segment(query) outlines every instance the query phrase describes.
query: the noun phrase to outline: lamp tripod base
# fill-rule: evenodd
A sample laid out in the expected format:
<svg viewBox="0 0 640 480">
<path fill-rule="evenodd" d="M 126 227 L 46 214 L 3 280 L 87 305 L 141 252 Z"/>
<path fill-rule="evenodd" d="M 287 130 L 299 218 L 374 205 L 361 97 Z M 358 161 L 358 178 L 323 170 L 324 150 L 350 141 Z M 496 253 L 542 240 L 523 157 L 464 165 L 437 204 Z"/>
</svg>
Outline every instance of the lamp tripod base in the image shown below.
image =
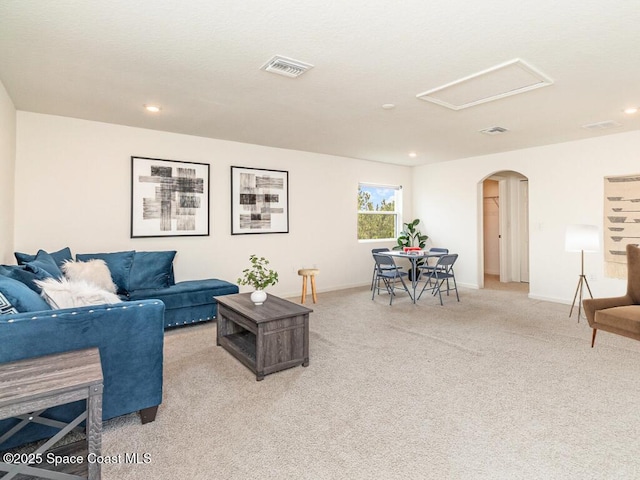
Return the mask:
<svg viewBox="0 0 640 480">
<path fill-rule="evenodd" d="M 579 281 L 574 296 L 572 305 L 569 316 L 570 318 L 576 303 L 576 299 L 578 299 L 578 322 L 580 321 L 583 293 L 584 285 L 592 299 L 593 297 L 591 290 L 586 277 L 583 273 L 579 277 Z"/>
</svg>

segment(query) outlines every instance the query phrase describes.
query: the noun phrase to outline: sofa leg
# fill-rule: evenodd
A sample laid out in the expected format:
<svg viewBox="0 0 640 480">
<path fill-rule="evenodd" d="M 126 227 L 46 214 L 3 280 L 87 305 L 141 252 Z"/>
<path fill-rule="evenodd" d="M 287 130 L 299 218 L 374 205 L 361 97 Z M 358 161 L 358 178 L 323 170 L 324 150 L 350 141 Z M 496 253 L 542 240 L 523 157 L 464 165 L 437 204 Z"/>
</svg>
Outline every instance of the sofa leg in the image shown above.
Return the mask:
<svg viewBox="0 0 640 480">
<path fill-rule="evenodd" d="M 157 413 L 158 407 L 157 405 L 155 406 L 143 409 L 139 411 L 141 422 L 143 425 L 154 421 Z"/>
<path fill-rule="evenodd" d="M 593 328 L 592 340 L 591 344 L 591 348 L 595 347 L 594 346 L 597 332 L 597 329 L 595 328 Z"/>
</svg>

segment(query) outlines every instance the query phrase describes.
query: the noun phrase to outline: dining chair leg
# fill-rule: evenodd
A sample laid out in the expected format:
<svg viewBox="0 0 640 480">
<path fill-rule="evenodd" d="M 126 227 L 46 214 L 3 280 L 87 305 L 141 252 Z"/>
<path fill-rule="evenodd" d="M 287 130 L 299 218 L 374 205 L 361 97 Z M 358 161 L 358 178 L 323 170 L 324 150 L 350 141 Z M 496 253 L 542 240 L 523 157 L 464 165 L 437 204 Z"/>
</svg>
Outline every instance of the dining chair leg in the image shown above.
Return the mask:
<svg viewBox="0 0 640 480">
<path fill-rule="evenodd" d="M 371 290 L 375 289 L 374 288 L 374 287 L 376 276 L 376 268 L 374 264 L 373 275 L 372 274 Z"/>
<path fill-rule="evenodd" d="M 372 300 L 374 300 L 376 293 L 376 285 L 379 287 L 379 280 L 377 276 L 377 274 L 375 274 L 374 279 L 374 284 L 372 288 Z M 379 294 L 379 288 L 378 289 L 378 296 Z"/>
<path fill-rule="evenodd" d="M 441 288 L 445 281 L 443 280 L 439 283 L 438 288 L 438 293 L 441 306 L 443 306 L 443 302 L 441 292 Z"/>
<path fill-rule="evenodd" d="M 431 285 L 431 281 L 432 279 L 430 274 L 429 276 L 425 282 L 425 283 L 417 298 L 417 300 L 419 300 L 424 292 L 427 288 L 427 287 Z M 430 289 L 431 290 L 433 291 L 434 286 L 431 286 Z"/>
<path fill-rule="evenodd" d="M 597 332 L 597 329 L 595 328 L 593 328 L 592 340 L 591 344 L 591 348 L 595 347 L 594 346 Z"/>
</svg>

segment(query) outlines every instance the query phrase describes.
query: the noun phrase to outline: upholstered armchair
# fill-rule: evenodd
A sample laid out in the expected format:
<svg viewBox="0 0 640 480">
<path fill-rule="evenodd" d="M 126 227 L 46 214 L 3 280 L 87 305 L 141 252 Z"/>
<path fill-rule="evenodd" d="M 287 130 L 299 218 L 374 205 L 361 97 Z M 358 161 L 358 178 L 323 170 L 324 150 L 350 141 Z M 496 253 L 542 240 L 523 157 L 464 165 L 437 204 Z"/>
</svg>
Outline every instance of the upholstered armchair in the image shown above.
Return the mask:
<svg viewBox="0 0 640 480">
<path fill-rule="evenodd" d="M 593 328 L 592 342 L 591 346 L 594 346 L 597 331 L 602 330 L 635 339 L 640 341 L 640 248 L 636 245 L 627 245 L 626 250 L 628 271 L 627 292 L 625 296 L 617 297 L 582 300 L 589 325 Z"/>
</svg>

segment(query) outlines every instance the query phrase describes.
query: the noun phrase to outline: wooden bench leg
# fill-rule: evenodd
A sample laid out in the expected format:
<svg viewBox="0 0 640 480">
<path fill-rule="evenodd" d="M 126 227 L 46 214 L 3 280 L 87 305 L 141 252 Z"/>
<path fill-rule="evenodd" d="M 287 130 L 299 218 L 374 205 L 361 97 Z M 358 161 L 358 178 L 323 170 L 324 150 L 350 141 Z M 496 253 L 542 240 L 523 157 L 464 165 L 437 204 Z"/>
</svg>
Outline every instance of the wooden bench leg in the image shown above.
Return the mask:
<svg viewBox="0 0 640 480">
<path fill-rule="evenodd" d="M 315 283 L 315 275 L 311 275 L 311 281 L 312 295 L 314 305 L 316 302 L 317 304 L 316 284 Z"/>
<path fill-rule="evenodd" d="M 304 304 L 307 293 L 307 277 L 305 274 L 302 278 L 302 294 L 301 303 Z"/>
</svg>

